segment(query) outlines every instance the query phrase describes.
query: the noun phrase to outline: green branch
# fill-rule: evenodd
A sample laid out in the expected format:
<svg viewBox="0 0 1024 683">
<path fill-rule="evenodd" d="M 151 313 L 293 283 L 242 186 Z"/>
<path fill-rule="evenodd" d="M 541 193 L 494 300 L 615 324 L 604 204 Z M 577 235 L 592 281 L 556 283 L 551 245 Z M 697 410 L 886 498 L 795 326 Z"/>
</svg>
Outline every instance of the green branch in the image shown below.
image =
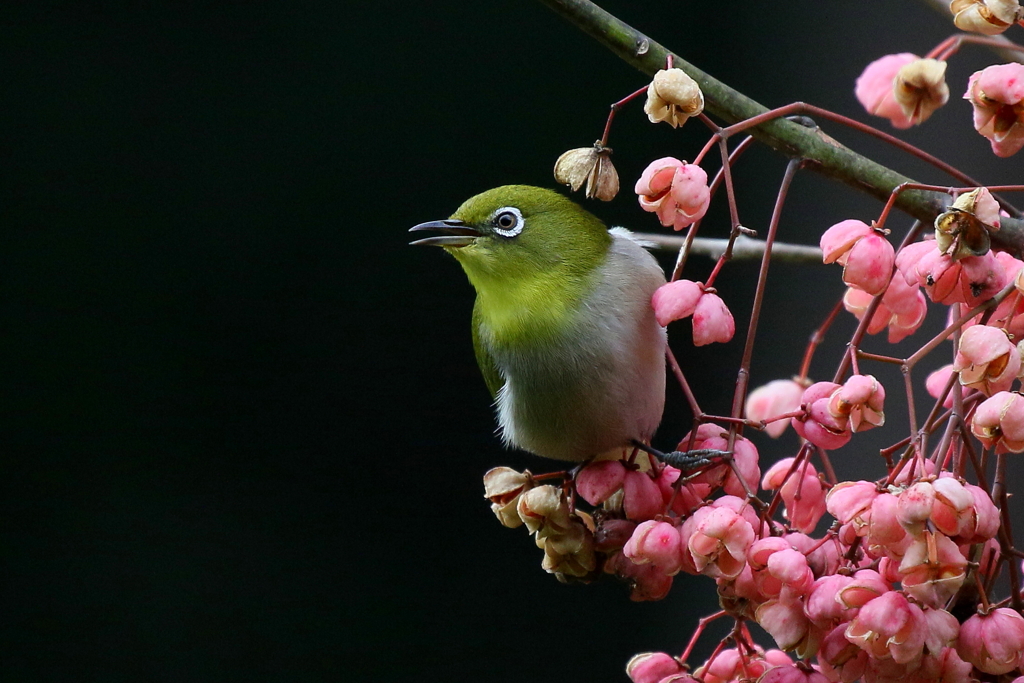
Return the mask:
<svg viewBox="0 0 1024 683">
<path fill-rule="evenodd" d="M 588 0 L 541 0 L 548 6 L 638 70 L 650 76 L 665 66 L 668 55 L 672 54 L 675 66 L 684 70 L 700 85 L 705 98 L 705 111 L 727 124 L 737 123 L 767 112 L 767 108 L 712 77 Z M 774 119 L 749 130 L 756 139 L 787 156 L 805 160 L 805 167 L 862 191 L 884 202 L 898 185 L 915 181 L 847 148 L 818 129 L 806 127 L 785 119 Z M 931 223 L 950 203 L 949 195 L 941 193 L 916 190 L 900 193 L 894 206 L 915 218 Z M 1024 254 L 1024 219 L 1002 218 L 1000 231 L 993 235 L 993 242 L 1017 255 Z"/>
</svg>

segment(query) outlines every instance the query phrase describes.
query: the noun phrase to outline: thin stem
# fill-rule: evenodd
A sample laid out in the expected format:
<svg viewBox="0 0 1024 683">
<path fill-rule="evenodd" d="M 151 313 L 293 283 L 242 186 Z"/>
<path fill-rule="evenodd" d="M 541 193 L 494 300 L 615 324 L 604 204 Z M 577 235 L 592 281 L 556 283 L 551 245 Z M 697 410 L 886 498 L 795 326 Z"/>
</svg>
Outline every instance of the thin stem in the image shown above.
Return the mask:
<svg viewBox="0 0 1024 683">
<path fill-rule="evenodd" d="M 709 616 L 701 618 L 687 646 L 679 658 L 681 662 L 685 663 L 689 657 L 699 638 L 708 625 L 712 622 L 727 615 L 727 611 L 723 610 Z"/>
<path fill-rule="evenodd" d="M 825 335 L 838 315 L 840 311 L 844 309 L 842 299 L 836 303 L 836 304 L 823 323 L 812 333 L 805 351 L 797 381 L 802 382 L 806 380 L 809 372 L 810 365 L 817 347 L 824 341 Z"/>
<path fill-rule="evenodd" d="M 791 160 L 788 164 L 782 180 L 766 238 L 767 247 L 760 268 L 742 357 L 735 388 L 732 407 L 732 416 L 739 417 L 742 412 L 748 386 L 750 369 L 758 324 L 763 303 L 765 287 L 770 263 L 771 247 L 777 233 L 782 211 L 787 195 L 796 173 L 802 166 L 801 160 Z"/>
<path fill-rule="evenodd" d="M 647 92 L 649 85 L 646 85 L 622 99 L 610 105 L 610 111 L 606 121 L 603 133 L 599 143 L 600 147 L 606 147 L 610 133 L 611 126 L 615 116 L 622 106 L 639 96 Z"/>
<path fill-rule="evenodd" d="M 687 400 L 695 419 L 703 415 L 697 400 L 690 387 L 670 347 L 666 346 L 666 358 L 670 367 L 678 382 Z"/>
</svg>

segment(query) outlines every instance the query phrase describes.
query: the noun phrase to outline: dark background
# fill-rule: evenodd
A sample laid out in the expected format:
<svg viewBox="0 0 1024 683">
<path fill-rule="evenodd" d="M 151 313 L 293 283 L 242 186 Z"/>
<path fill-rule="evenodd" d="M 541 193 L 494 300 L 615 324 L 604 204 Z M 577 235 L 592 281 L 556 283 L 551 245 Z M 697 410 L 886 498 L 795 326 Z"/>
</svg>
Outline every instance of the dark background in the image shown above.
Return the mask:
<svg viewBox="0 0 1024 683">
<path fill-rule="evenodd" d="M 335 681 L 339 680 L 550 681 L 625 680 L 622 667 L 634 651 L 682 649 L 698 617 L 717 608 L 711 581 L 680 576 L 671 598 L 656 604 L 631 604 L 623 585 L 562 586 L 540 569 L 540 554 L 524 531 L 499 528 L 482 498 L 481 474 L 499 463 L 541 471 L 552 465 L 500 447 L 467 330 L 473 294 L 456 263 L 439 250 L 406 248 L 409 225 L 446 216 L 468 195 L 511 181 L 551 186 L 550 168 L 560 152 L 598 138 L 609 103 L 645 84 L 645 79 L 535 1 L 481 3 L 323 2 L 37 2 L 3 10 L 0 49 L 0 383 L 0 511 L 0 678 L 13 681 Z M 706 70 L 769 106 L 802 99 L 866 120 L 852 96 L 853 81 L 867 62 L 887 52 L 926 52 L 953 29 L 946 18 L 910 3 L 872 5 L 801 0 L 724 8 L 720 3 L 620 2 L 605 6 Z M 838 268 L 776 266 L 753 384 L 795 373 L 806 337 L 842 290 Z M 967 75 L 994 59 L 975 48 L 950 65 L 951 104 L 905 137 L 991 183 L 1020 181 L 1020 159 L 995 160 L 969 126 L 970 107 L 960 99 Z M 691 159 L 705 138 L 698 123 L 679 131 L 648 124 L 638 104 L 623 113 L 611 137 L 624 190 L 613 203 L 590 208 L 610 222 L 655 231 L 657 221 L 637 208 L 631 187 L 648 161 L 665 154 Z M 807 244 L 838 219 L 876 217 L 879 204 L 815 177 L 800 175 L 786 210 L 782 238 Z M 727 412 L 741 344 L 687 351 L 689 331 L 682 322 L 671 331 L 694 387 L 709 410 Z M 755 230 L 766 226 L 785 160 L 757 149 L 736 169 L 742 219 Z M 718 282 L 744 327 L 755 267 L 735 264 Z M 877 476 L 877 446 L 896 439 L 891 431 L 837 457 L 840 474 Z M 922 180 L 947 181 L 862 137 L 828 128 L 834 135 Z M 658 444 L 670 449 L 690 419 L 673 386 Z M 815 367 L 827 376 L 852 325 L 845 316 Z M 761 438 L 763 463 L 794 453 L 792 434 L 775 444 Z M 707 235 L 724 235 L 725 215 L 719 200 L 706 225 Z M 689 278 L 703 278 L 711 264 L 694 260 Z M 906 424 L 893 403 L 890 422 Z"/>
</svg>

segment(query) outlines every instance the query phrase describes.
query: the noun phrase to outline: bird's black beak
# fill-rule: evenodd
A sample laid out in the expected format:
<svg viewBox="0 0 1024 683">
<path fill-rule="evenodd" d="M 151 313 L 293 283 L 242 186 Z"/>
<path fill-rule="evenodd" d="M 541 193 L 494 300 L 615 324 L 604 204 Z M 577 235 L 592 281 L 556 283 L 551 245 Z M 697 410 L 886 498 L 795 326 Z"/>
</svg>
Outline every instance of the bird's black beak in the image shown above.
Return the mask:
<svg viewBox="0 0 1024 683">
<path fill-rule="evenodd" d="M 449 219 L 423 223 L 410 228 L 410 232 L 429 230 L 437 231 L 444 234 L 412 241 L 410 245 L 420 245 L 450 247 L 463 247 L 473 244 L 481 234 L 477 229 L 469 226 L 460 220 Z"/>
</svg>

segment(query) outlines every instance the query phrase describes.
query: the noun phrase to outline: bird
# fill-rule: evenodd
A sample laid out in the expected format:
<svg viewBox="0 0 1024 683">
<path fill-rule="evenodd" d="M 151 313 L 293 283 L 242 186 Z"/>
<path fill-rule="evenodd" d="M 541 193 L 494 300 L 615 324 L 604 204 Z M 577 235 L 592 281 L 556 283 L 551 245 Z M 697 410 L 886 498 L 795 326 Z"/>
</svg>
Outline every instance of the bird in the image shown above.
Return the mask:
<svg viewBox="0 0 1024 683">
<path fill-rule="evenodd" d="M 666 330 L 656 321 L 650 298 L 665 281 L 664 271 L 642 243 L 623 227 L 610 229 L 597 217 L 556 191 L 524 185 L 504 185 L 478 194 L 465 201 L 449 218 L 414 225 L 409 232 L 432 231 L 439 233 L 410 244 L 441 247 L 457 260 L 477 293 L 470 323 L 476 359 L 494 401 L 499 433 L 504 443 L 550 459 L 580 463 L 635 447 L 645 448 L 661 422 L 665 398 Z"/>
</svg>

